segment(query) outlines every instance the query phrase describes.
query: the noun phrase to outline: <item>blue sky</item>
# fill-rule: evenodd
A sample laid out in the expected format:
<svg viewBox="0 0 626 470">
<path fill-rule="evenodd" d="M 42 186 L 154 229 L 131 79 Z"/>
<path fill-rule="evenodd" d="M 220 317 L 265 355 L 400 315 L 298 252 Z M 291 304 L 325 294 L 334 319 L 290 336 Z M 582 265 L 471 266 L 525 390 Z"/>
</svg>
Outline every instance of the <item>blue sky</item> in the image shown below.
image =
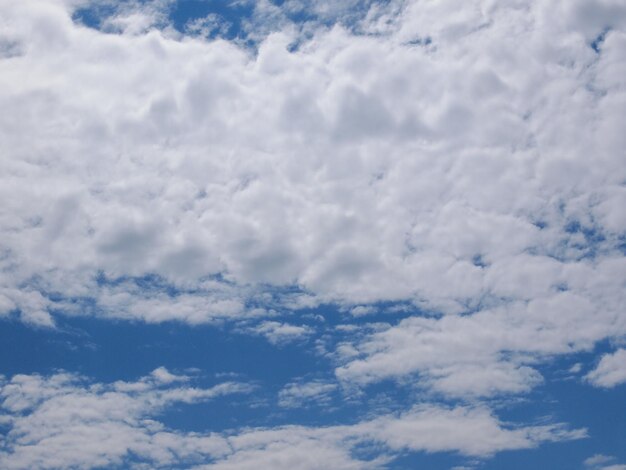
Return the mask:
<svg viewBox="0 0 626 470">
<path fill-rule="evenodd" d="M 0 468 L 367 469 L 626 469 L 626 238 L 625 91 L 626 9 L 618 0 L 489 2 L 365 1 L 36 0 L 0 2 L 0 231 Z"/>
</svg>

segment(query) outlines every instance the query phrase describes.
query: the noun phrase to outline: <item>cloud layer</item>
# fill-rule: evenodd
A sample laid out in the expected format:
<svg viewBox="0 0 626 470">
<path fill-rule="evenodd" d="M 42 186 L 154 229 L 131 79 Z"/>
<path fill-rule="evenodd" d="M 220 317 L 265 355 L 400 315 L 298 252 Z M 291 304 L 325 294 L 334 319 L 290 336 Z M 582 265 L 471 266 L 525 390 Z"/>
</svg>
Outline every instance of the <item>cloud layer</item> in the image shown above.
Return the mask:
<svg viewBox="0 0 626 470">
<path fill-rule="evenodd" d="M 469 3 L 450 16 L 448 4 L 406 3 L 382 35 L 356 35 L 340 27 L 322 28 L 292 51 L 299 32 L 286 28 L 267 35 L 255 53 L 223 40 L 210 41 L 181 37 L 165 29 L 109 34 L 72 23 L 70 2 L 3 2 L 2 119 L 3 187 L 3 312 L 19 311 L 26 322 L 53 324 L 54 294 L 95 299 L 104 314 L 155 321 L 172 318 L 193 323 L 244 312 L 245 286 L 298 286 L 319 300 L 347 303 L 408 300 L 423 309 L 445 313 L 462 313 L 509 301 L 551 300 L 568 290 L 610 314 L 624 299 L 623 237 L 626 232 L 623 151 L 623 9 L 618 2 L 596 2 L 594 16 L 586 16 L 585 3 L 522 4 Z M 201 297 L 204 309 L 181 297 L 144 308 L 130 291 L 126 305 L 117 306 L 97 278 L 129 278 L 154 274 Z M 364 19 L 360 28 L 376 28 L 375 19 Z M 231 283 L 202 283 L 213 276 Z"/>
<path fill-rule="evenodd" d="M 133 382 L 95 383 L 72 374 L 58 373 L 50 376 L 17 375 L 0 383 L 1 410 L 0 425 L 8 429 L 0 444 L 0 464 L 7 469 L 85 468 L 122 466 L 126 468 L 213 468 L 244 469 L 251 468 L 302 469 L 339 468 L 343 469 L 374 468 L 391 459 L 389 452 L 396 450 L 454 451 L 473 456 L 485 456 L 501 450 L 530 448 L 546 441 L 560 441 L 585 437 L 585 430 L 570 430 L 559 424 L 510 429 L 487 409 L 466 407 L 449 408 L 432 405 L 418 406 L 403 414 L 383 416 L 351 425 L 322 427 L 287 426 L 270 429 L 246 429 L 228 433 L 189 433 L 168 428 L 154 418 L 161 412 L 176 403 L 192 404 L 236 393 L 249 393 L 253 389 L 246 384 L 227 382 L 203 390 L 188 385 L 189 377 L 177 376 L 160 367 L 150 375 Z M 354 448 L 376 442 L 384 447 L 372 446 L 380 455 L 363 460 L 354 455 Z"/>
<path fill-rule="evenodd" d="M 0 0 L 0 317 L 50 329 L 77 315 L 147 323 L 226 324 L 225 334 L 263 336 L 274 348 L 306 344 L 329 369 L 279 385 L 277 401 L 282 410 L 328 405 L 336 394 L 360 393 L 383 382 L 419 393 L 420 398 L 395 414 L 377 414 L 326 427 L 296 425 L 200 433 L 171 430 L 157 416 L 174 402 L 194 403 L 250 388 L 233 382 L 201 390 L 163 368 L 135 382 L 96 383 L 67 371 L 49 376 L 17 375 L 2 382 L 4 436 L 0 458 L 3 468 L 142 464 L 166 468 L 175 462 L 224 468 L 363 468 L 380 466 L 402 451 L 449 452 L 482 457 L 504 450 L 531 448 L 543 442 L 585 437 L 585 432 L 560 424 L 538 425 L 501 422 L 489 400 L 529 393 L 545 381 L 539 367 L 559 356 L 593 350 L 601 341 L 618 345 L 626 334 L 626 133 L 626 6 L 619 0 L 553 1 L 470 1 L 310 2 L 253 2 L 237 38 L 228 38 L 228 26 L 212 15 L 176 30 L 168 17 L 169 1 L 127 2 L 113 9 L 109 0 Z M 624 383 L 624 348 L 603 357 L 580 381 L 607 389 Z M 87 7 L 109 12 L 93 28 L 82 24 L 77 12 Z M 372 443 L 382 449 L 375 457 L 358 454 L 361 444 Z"/>
</svg>

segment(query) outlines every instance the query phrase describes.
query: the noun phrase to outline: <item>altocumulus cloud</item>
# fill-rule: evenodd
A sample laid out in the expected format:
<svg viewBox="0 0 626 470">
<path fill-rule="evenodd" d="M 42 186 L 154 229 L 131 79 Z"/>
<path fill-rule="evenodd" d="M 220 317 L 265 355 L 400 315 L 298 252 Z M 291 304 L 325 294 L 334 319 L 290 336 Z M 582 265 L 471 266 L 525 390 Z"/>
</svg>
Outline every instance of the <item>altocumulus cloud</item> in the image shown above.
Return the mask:
<svg viewBox="0 0 626 470">
<path fill-rule="evenodd" d="M 300 469 L 335 468 L 373 468 L 388 460 L 385 455 L 369 460 L 360 460 L 351 454 L 351 448 L 363 443 L 377 442 L 392 450 L 458 451 L 468 455 L 486 455 L 501 450 L 530 448 L 543 441 L 577 439 L 585 436 L 585 430 L 568 430 L 562 424 L 509 429 L 485 408 L 421 406 L 401 415 L 390 415 L 346 426 L 313 427 L 291 426 L 269 429 L 244 429 L 237 433 L 189 433 L 170 429 L 152 418 L 176 402 L 192 404 L 235 393 L 250 393 L 254 388 L 243 383 L 225 382 L 204 390 L 180 383 L 188 383 L 189 377 L 175 375 L 160 367 L 150 375 L 133 382 L 95 383 L 73 374 L 61 372 L 47 377 L 36 375 L 16 375 L 9 380 L 3 379 L 0 388 L 1 407 L 0 424 L 8 430 L 0 444 L 0 462 L 3 468 L 84 468 L 125 465 L 135 468 L 184 466 L 191 468 L 201 464 L 201 468 L 296 468 Z"/>
<path fill-rule="evenodd" d="M 253 14 L 241 28 L 250 40 L 207 39 L 201 28 L 222 28 L 212 16 L 180 33 L 169 22 L 167 1 L 127 2 L 91 29 L 74 18 L 79 8 L 108 8 L 116 2 L 90 0 L 0 1 L 0 316 L 48 329 L 73 316 L 154 323 L 235 324 L 236 334 L 264 335 L 273 346 L 304 342 L 335 364 L 329 378 L 308 384 L 293 382 L 279 393 L 285 408 L 299 406 L 292 392 L 306 388 L 312 399 L 324 404 L 332 394 L 370 387 L 387 380 L 450 400 L 465 400 L 456 408 L 433 403 L 343 426 L 239 430 L 233 435 L 197 435 L 169 429 L 149 417 L 171 402 L 210 399 L 214 391 L 189 388 L 165 370 L 127 385 L 92 383 L 73 374 L 15 376 L 3 382 L 4 423 L 10 430 L 2 442 L 4 466 L 45 466 L 53 454 L 56 466 L 121 464 L 129 452 L 156 466 L 170 466 L 174 454 L 195 463 L 242 469 L 261 461 L 270 466 L 317 468 L 304 455 L 326 456 L 327 467 L 348 468 L 383 465 L 396 450 L 456 451 L 473 456 L 585 436 L 562 425 L 509 427 L 481 400 L 530 392 L 545 380 L 538 367 L 560 356 L 590 350 L 603 341 L 619 341 L 626 333 L 626 155 L 626 6 L 619 0 L 558 1 L 370 2 L 254 3 Z M 604 388 L 624 383 L 623 348 L 601 360 L 585 381 Z M 352 314 L 341 332 L 320 319 L 314 327 L 292 318 L 299 312 L 326 304 Z M 385 450 L 373 460 L 358 460 L 352 449 L 364 442 L 378 442 Z M 82 419 L 69 396 L 82 397 L 95 415 Z M 97 436 L 111 428 L 132 436 L 117 443 Z M 126 407 L 128 420 L 110 418 L 105 404 Z M 73 421 L 56 434 L 55 419 L 48 412 Z M 289 19 L 297 12 L 319 19 L 298 24 Z M 421 429 L 441 429 L 442 438 Z"/>
<path fill-rule="evenodd" d="M 2 402 L 2 425 L 9 428 L 1 442 L 0 462 L 4 468 L 87 468 L 120 465 L 132 455 L 139 461 L 148 461 L 158 466 L 168 466 L 188 460 L 192 462 L 204 455 L 222 455 L 228 452 L 228 444 L 220 436 L 173 432 L 151 417 L 177 402 L 192 404 L 235 393 L 249 393 L 252 389 L 249 385 L 231 382 L 222 383 L 208 389 L 201 389 L 188 386 L 175 386 L 178 381 L 186 382 L 188 378 L 173 375 L 163 368 L 158 368 L 151 375 L 134 382 L 117 382 L 109 384 L 92 383 L 82 377 L 63 372 L 47 377 L 35 375 L 17 375 L 8 380 L 3 380 L 0 390 Z"/>
<path fill-rule="evenodd" d="M 2 83 L 3 313 L 18 312 L 27 323 L 52 324 L 59 297 L 95 299 L 98 314 L 155 321 L 175 319 L 192 323 L 245 314 L 245 302 L 265 286 L 298 286 L 305 294 L 280 301 L 359 303 L 404 300 L 436 313 L 455 314 L 506 303 L 558 300 L 564 291 L 610 316 L 623 299 L 624 259 L 620 246 L 626 229 L 623 151 L 623 15 L 618 3 L 598 2 L 596 15 L 588 18 L 583 3 L 504 5 L 469 3 L 449 16 L 446 4 L 407 3 L 384 34 L 354 34 L 341 27 L 322 28 L 292 51 L 290 45 L 300 37 L 289 28 L 268 34 L 255 53 L 224 40 L 202 41 L 152 27 L 141 33 L 109 34 L 72 23 L 73 2 L 2 2 Z M 180 288 L 180 295 L 149 306 L 128 280 L 150 274 Z M 609 23 L 613 26 L 594 49 L 590 45 Z M 109 285 L 101 280 L 127 280 Z M 205 308 L 193 303 L 200 296 Z"/>
</svg>

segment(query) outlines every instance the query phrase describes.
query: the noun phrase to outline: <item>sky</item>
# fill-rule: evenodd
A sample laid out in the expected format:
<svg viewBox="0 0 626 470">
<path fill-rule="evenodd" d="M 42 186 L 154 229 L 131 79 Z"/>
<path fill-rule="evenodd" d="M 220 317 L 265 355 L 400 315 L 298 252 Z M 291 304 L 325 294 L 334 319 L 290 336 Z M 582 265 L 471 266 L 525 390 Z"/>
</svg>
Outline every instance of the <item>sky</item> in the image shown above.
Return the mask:
<svg viewBox="0 0 626 470">
<path fill-rule="evenodd" d="M 128 0 L 0 0 L 0 469 L 395 469 L 476 470 L 546 468 L 558 470 L 626 470 L 626 4 L 621 0 Z"/>
</svg>

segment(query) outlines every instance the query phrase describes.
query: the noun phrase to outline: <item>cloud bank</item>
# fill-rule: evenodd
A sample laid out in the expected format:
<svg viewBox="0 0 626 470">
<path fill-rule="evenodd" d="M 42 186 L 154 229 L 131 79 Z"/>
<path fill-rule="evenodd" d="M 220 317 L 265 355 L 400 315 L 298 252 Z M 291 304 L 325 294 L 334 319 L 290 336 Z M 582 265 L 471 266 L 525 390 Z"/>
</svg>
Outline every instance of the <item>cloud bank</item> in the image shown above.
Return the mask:
<svg viewBox="0 0 626 470">
<path fill-rule="evenodd" d="M 252 288 L 296 286 L 319 301 L 353 304 L 403 300 L 425 310 L 449 314 L 469 312 L 504 303 L 541 301 L 557 303 L 563 289 L 611 317 L 624 298 L 624 185 L 623 86 L 624 14 L 619 2 L 594 2 L 595 16 L 586 15 L 587 3 L 569 2 L 495 5 L 489 2 L 471 2 L 451 15 L 449 3 L 406 2 L 384 34 L 356 34 L 340 26 L 321 28 L 292 51 L 299 34 L 288 27 L 268 34 L 255 52 L 223 40 L 207 41 L 168 33 L 167 28 L 114 34 L 85 27 L 71 21 L 74 2 L 3 2 L 2 121 L 3 185 L 3 312 L 19 312 L 25 322 L 51 325 L 58 297 L 95 299 L 102 315 L 161 321 L 211 322 L 216 316 L 242 314 Z M 127 304 L 111 306 L 110 287 L 97 280 L 131 279 L 153 274 L 191 294 L 142 308 L 142 299 L 127 290 Z M 365 18 L 360 28 L 376 28 L 376 20 Z"/>
<path fill-rule="evenodd" d="M 390 458 L 383 449 L 379 456 L 363 460 L 353 455 L 352 449 L 362 443 L 377 442 L 389 450 L 454 451 L 473 456 L 484 456 L 500 450 L 531 448 L 542 442 L 577 439 L 585 436 L 585 429 L 571 430 L 560 424 L 511 428 L 486 409 L 465 407 L 447 408 L 433 405 L 419 406 L 403 414 L 384 416 L 350 425 L 322 427 L 289 426 L 270 429 L 244 429 L 233 432 L 190 433 L 171 429 L 155 419 L 159 413 L 176 403 L 192 404 L 236 393 L 250 393 L 253 389 L 247 384 L 225 382 L 203 390 L 186 384 L 191 378 L 177 376 L 160 367 L 150 375 L 133 382 L 97 383 L 64 371 L 50 376 L 17 375 L 0 383 L 1 410 L 0 425 L 8 430 L 0 442 L 0 463 L 5 469 L 30 468 L 34 469 L 114 467 L 135 468 L 237 468 L 317 469 L 331 467 L 345 469 L 378 467 Z"/>
<path fill-rule="evenodd" d="M 480 457 L 586 435 L 561 424 L 515 426 L 500 420 L 488 400 L 526 394 L 545 382 L 539 367 L 559 356 L 592 351 L 602 341 L 619 343 L 626 334 L 626 133 L 626 6 L 619 0 L 555 1 L 377 2 L 254 2 L 237 38 L 228 37 L 229 26 L 210 16 L 177 30 L 167 15 L 172 1 L 128 2 L 119 8 L 107 0 L 0 0 L 0 283 L 0 318 L 51 329 L 75 316 L 149 323 L 226 324 L 228 333 L 262 336 L 273 346 L 308 345 L 319 360 L 332 361 L 324 379 L 283 383 L 277 401 L 283 410 L 327 405 L 335 394 L 389 383 L 449 402 L 416 403 L 397 413 L 364 417 L 344 425 L 237 429 L 229 433 L 191 433 L 173 430 L 157 420 L 159 412 L 175 402 L 193 403 L 246 389 L 239 383 L 198 390 L 163 368 L 133 383 L 97 383 L 69 372 L 52 375 L 17 375 L 2 382 L 4 436 L 0 461 L 5 468 L 142 464 L 164 468 L 177 461 L 220 468 L 318 468 L 362 468 L 382 466 L 401 451 L 453 452 Z M 604 356 L 581 381 L 606 389 L 624 383 L 624 349 Z M 107 13 L 94 25 L 83 24 L 78 13 L 85 8 Z M 357 454 L 363 442 L 382 446 L 375 458 Z"/>
</svg>

